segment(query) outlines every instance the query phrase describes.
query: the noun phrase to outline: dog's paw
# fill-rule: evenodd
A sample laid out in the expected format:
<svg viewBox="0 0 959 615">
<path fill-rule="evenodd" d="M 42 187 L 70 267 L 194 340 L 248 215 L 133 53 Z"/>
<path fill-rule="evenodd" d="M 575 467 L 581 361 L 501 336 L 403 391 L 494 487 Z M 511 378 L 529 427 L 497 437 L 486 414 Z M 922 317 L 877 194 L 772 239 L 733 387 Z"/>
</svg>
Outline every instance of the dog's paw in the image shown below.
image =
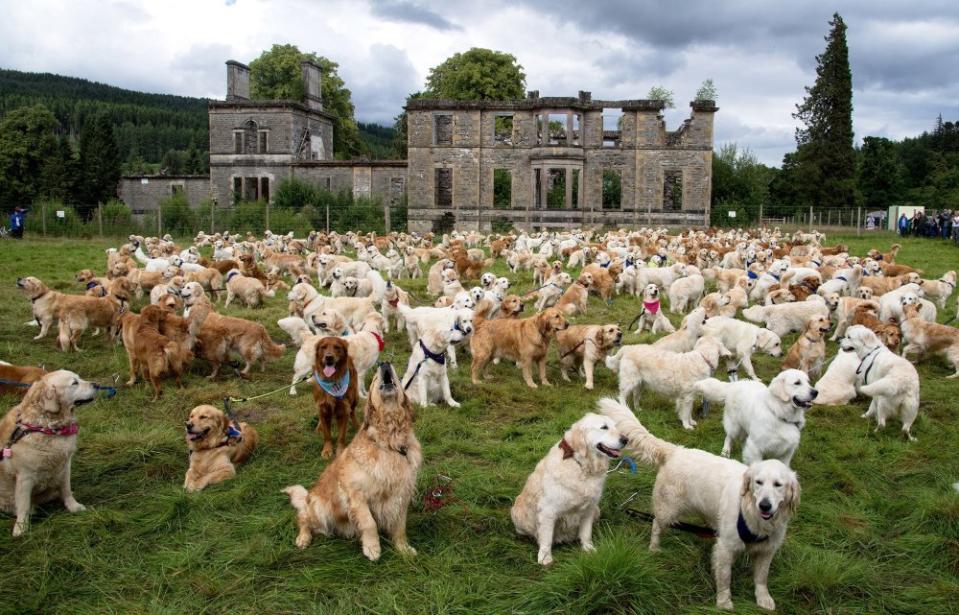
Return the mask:
<svg viewBox="0 0 959 615">
<path fill-rule="evenodd" d="M 596 551 L 596 549 L 592 542 L 582 543 L 582 549 L 583 551 L 588 553 L 592 553 Z"/>
<path fill-rule="evenodd" d="M 12 536 L 15 538 L 22 536 L 26 532 L 27 526 L 26 522 L 20 523 L 22 522 L 15 522 L 12 532 Z"/>
<path fill-rule="evenodd" d="M 458 408 L 462 407 L 460 403 L 455 401 L 456 400 L 449 400 L 448 403 L 449 407 L 454 408 Z"/>
<path fill-rule="evenodd" d="M 308 534 L 299 534 L 295 540 L 295 545 L 300 549 L 305 549 L 311 543 L 312 537 Z"/>
<path fill-rule="evenodd" d="M 733 601 L 729 598 L 725 598 L 723 599 L 717 598 L 717 608 L 730 611 L 734 610 Z"/>
<path fill-rule="evenodd" d="M 775 610 L 775 602 L 771 596 L 767 593 L 766 595 L 762 596 L 757 596 L 756 602 L 759 607 L 763 609 L 771 611 Z"/>
<path fill-rule="evenodd" d="M 553 559 L 551 552 L 540 552 L 538 556 L 538 563 L 544 566 L 552 565 Z"/>
<path fill-rule="evenodd" d="M 73 501 L 74 502 L 65 504 L 68 511 L 72 513 L 77 513 L 82 512 L 86 510 L 85 506 L 79 502 Z"/>
<path fill-rule="evenodd" d="M 289 391 L 289 395 L 291 396 L 295 396 L 298 394 L 296 389 L 295 387 L 291 387 L 291 388 Z"/>
<path fill-rule="evenodd" d="M 321 454 L 321 458 L 328 460 L 333 457 L 333 451 L 331 446 L 327 445 L 322 450 Z"/>
<path fill-rule="evenodd" d="M 363 554 L 371 561 L 376 561 L 380 558 L 381 552 L 381 548 L 378 542 L 376 542 L 369 544 L 363 544 Z"/>
<path fill-rule="evenodd" d="M 396 547 L 397 549 L 402 555 L 412 557 L 417 555 L 417 550 L 407 543 L 402 544 L 397 544 Z"/>
</svg>

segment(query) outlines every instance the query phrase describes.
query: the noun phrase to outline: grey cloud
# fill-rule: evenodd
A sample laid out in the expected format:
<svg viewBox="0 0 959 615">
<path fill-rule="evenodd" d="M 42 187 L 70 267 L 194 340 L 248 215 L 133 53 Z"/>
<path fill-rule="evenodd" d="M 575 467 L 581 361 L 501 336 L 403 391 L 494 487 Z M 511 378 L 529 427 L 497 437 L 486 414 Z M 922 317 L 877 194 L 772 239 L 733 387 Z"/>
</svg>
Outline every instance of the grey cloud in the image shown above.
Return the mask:
<svg viewBox="0 0 959 615">
<path fill-rule="evenodd" d="M 407 95 L 421 87 L 420 78 L 405 51 L 391 45 L 375 44 L 369 48 L 368 60 L 360 64 L 340 67 L 343 77 L 351 91 L 358 121 L 392 125 L 394 117 L 401 112 Z"/>
<path fill-rule="evenodd" d="M 460 26 L 450 21 L 438 13 L 434 11 L 417 4 L 403 0 L 371 0 L 371 8 L 373 15 L 387 20 L 425 25 L 441 30 L 462 30 Z"/>
</svg>

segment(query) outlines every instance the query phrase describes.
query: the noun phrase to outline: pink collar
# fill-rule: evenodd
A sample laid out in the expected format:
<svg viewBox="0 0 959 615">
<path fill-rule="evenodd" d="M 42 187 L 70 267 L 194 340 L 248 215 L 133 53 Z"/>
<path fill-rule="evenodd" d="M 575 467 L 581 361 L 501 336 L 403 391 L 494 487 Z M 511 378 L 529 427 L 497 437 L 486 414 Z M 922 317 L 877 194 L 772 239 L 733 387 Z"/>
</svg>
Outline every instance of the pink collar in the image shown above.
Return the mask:
<svg viewBox="0 0 959 615">
<path fill-rule="evenodd" d="M 385 343 L 381 335 L 373 331 L 367 332 L 374 336 L 378 343 L 378 347 L 379 353 L 383 351 L 385 347 Z"/>
<path fill-rule="evenodd" d="M 73 422 L 63 427 L 57 428 L 44 427 L 26 423 L 18 423 L 18 426 L 29 432 L 38 432 L 47 435 L 65 436 L 76 435 L 79 430 L 78 422 Z"/>
<path fill-rule="evenodd" d="M 644 309 L 654 315 L 657 314 L 660 308 L 660 302 L 657 298 L 657 300 L 653 302 L 649 302 L 643 301 Z"/>
</svg>

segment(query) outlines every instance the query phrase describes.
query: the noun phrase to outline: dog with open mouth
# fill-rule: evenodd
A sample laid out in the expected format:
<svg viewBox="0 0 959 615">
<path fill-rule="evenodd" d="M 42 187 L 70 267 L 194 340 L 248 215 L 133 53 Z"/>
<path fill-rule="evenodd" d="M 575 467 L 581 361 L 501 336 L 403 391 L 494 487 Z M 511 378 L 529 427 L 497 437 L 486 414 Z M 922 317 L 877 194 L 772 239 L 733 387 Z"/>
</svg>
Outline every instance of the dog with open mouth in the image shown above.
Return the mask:
<svg viewBox="0 0 959 615">
<path fill-rule="evenodd" d="M 694 385 L 695 390 L 701 394 L 705 401 L 724 404 L 723 424 L 726 434 L 722 455 L 729 457 L 734 443 L 743 442 L 742 455 L 744 463 L 749 464 L 769 458 L 778 459 L 788 466 L 799 445 L 801 432 L 805 425 L 805 411 L 809 409 L 818 395 L 818 391 L 812 386 L 806 372 L 796 369 L 787 369 L 776 376 L 767 387 L 761 381 L 749 379 L 732 382 L 723 382 L 713 378 L 704 379 Z"/>
<path fill-rule="evenodd" d="M 189 492 L 197 492 L 213 484 L 233 478 L 236 474 L 235 465 L 246 461 L 252 453 L 258 441 L 258 432 L 244 421 L 236 425 L 231 422 L 224 412 L 210 405 L 199 405 L 192 410 L 185 424 L 185 438 L 189 451 L 189 467 L 185 476 L 184 489 Z"/>
<path fill-rule="evenodd" d="M 329 459 L 334 456 L 332 436 L 332 426 L 335 421 L 337 431 L 335 455 L 339 455 L 346 445 L 347 420 L 351 421 L 355 430 L 359 428 L 356 416 L 356 408 L 358 397 L 358 375 L 352 359 L 349 355 L 349 345 L 342 337 L 324 337 L 316 344 L 313 374 L 313 395 L 318 411 L 318 420 L 316 431 L 321 433 L 323 437 L 322 459 Z"/>
<path fill-rule="evenodd" d="M 315 535 L 339 535 L 347 538 L 360 537 L 364 556 L 374 562 L 382 555 L 378 531 L 384 531 L 400 554 L 412 556 L 417 552 L 408 542 L 406 534 L 407 512 L 415 490 L 417 476 L 422 462 L 421 447 L 413 431 L 414 417 L 413 406 L 391 364 L 385 362 L 380 364 L 371 383 L 362 426 L 348 446 L 323 472 L 309 491 L 298 484 L 284 489 L 297 513 L 298 532 L 295 544 L 302 549 L 309 545 Z"/>
<path fill-rule="evenodd" d="M 652 498 L 653 520 L 649 550 L 659 552 L 663 531 L 688 515 L 702 518 L 717 533 L 712 554 L 712 566 L 717 588 L 716 607 L 729 610 L 733 608 L 730 588 L 733 562 L 744 550 L 752 563 L 756 603 L 762 609 L 775 610 L 775 602 L 768 591 L 767 582 L 771 562 L 784 540 L 788 525 L 800 502 L 800 486 L 796 474 L 779 460 L 771 459 L 747 465 L 697 449 L 682 447 L 655 437 L 636 418 L 629 408 L 607 397 L 598 403 L 602 415 L 613 422 L 628 441 L 627 448 L 638 453 L 642 461 L 658 467 Z"/>
<path fill-rule="evenodd" d="M 621 436 L 613 420 L 593 413 L 588 413 L 568 429 L 562 438 L 536 466 L 511 509 L 511 517 L 518 534 L 536 539 L 539 548 L 537 562 L 543 565 L 552 564 L 552 545 L 579 540 L 584 551 L 590 552 L 595 550 L 592 540 L 593 523 L 600 517 L 599 501 L 602 495 L 610 459 L 620 458 L 622 448 L 627 444 L 627 437 Z"/>
<path fill-rule="evenodd" d="M 19 537 L 27 530 L 33 506 L 60 498 L 69 512 L 80 512 L 86 509 L 73 496 L 71 486 L 71 462 L 77 447 L 78 425 L 74 411 L 76 407 L 94 401 L 97 394 L 97 386 L 80 378 L 73 371 L 59 370 L 47 374 L 32 384 L 19 404 L 13 407 L 0 422 L 0 444 L 3 448 L 0 457 L 0 511 L 17 515 L 12 536 Z"/>
</svg>

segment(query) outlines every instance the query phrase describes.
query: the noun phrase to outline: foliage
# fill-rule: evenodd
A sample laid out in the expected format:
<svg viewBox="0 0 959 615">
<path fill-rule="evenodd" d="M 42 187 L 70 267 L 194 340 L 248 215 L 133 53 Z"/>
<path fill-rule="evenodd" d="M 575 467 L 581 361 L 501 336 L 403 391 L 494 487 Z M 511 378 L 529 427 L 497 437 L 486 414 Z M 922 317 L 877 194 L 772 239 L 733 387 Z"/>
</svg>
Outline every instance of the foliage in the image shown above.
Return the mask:
<svg viewBox="0 0 959 615">
<path fill-rule="evenodd" d="M 666 108 L 675 108 L 674 95 L 672 91 L 662 86 L 652 86 L 647 95 L 647 99 L 657 101 L 662 101 L 665 105 Z"/>
<path fill-rule="evenodd" d="M 431 98 L 462 100 L 506 100 L 523 98 L 525 91 L 525 73 L 512 54 L 481 48 L 472 48 L 468 51 L 455 54 L 431 69 L 427 78 L 425 96 Z"/>
<path fill-rule="evenodd" d="M 101 113 L 85 124 L 80 136 L 79 149 L 80 183 L 77 196 L 80 202 L 92 206 L 98 203 L 107 201 L 116 195 L 117 184 L 120 178 L 120 159 L 110 120 L 107 115 Z"/>
<path fill-rule="evenodd" d="M 28 204 L 51 190 L 39 180 L 53 181 L 55 173 L 45 172 L 48 164 L 58 159 L 59 148 L 54 133 L 57 126 L 56 118 L 42 104 L 18 109 L 6 115 L 0 122 L 0 204 L 7 206 Z"/>
<path fill-rule="evenodd" d="M 716 102 L 718 99 L 718 94 L 712 78 L 709 78 L 704 81 L 696 93 L 695 98 L 696 101 L 711 101 Z"/>
<path fill-rule="evenodd" d="M 807 95 L 793 116 L 804 124 L 796 133 L 797 145 L 804 150 L 796 160 L 800 167 L 800 176 L 817 179 L 815 184 L 807 184 L 809 204 L 822 207 L 846 207 L 854 205 L 855 191 L 855 153 L 853 149 L 852 109 L 852 80 L 846 40 L 846 26 L 839 14 L 835 13 L 829 23 L 831 27 L 824 53 L 816 57 L 817 64 L 815 85 L 806 88 Z"/>
<path fill-rule="evenodd" d="M 394 117 L 394 127 L 393 125 L 394 136 L 392 144 L 393 152 L 393 156 L 397 159 L 405 160 L 408 156 L 408 134 L 407 113 L 404 109 L 400 114 Z M 423 97 L 424 92 L 416 92 L 407 96 L 406 105 L 411 100 Z"/>
<path fill-rule="evenodd" d="M 546 196 L 546 205 L 548 209 L 561 209 L 565 207 L 566 181 L 565 171 L 561 170 L 555 174 L 550 173 L 551 179 L 551 184 Z M 549 173 L 549 169 L 543 171 Z"/>
<path fill-rule="evenodd" d="M 362 153 L 364 157 L 375 160 L 404 159 L 405 157 L 399 157 L 395 148 L 395 127 L 382 126 L 377 124 L 358 122 L 358 127 Z"/>
<path fill-rule="evenodd" d="M 618 209 L 621 207 L 622 193 L 621 176 L 619 172 L 607 169 L 603 171 L 602 180 L 602 207 L 605 209 Z"/>
<path fill-rule="evenodd" d="M 163 233 L 168 233 L 178 236 L 190 236 L 196 232 L 198 220 L 196 212 L 192 210 L 185 195 L 178 193 L 170 196 L 160 202 L 159 206 L 162 213 L 162 227 Z"/>
<path fill-rule="evenodd" d="M 511 208 L 512 196 L 512 173 L 507 169 L 493 169 L 493 208 L 506 209 Z"/>
<path fill-rule="evenodd" d="M 902 188 L 902 167 L 896 156 L 895 144 L 888 139 L 876 137 L 866 137 L 861 148 L 861 163 L 859 173 L 859 187 L 862 197 L 863 205 L 869 210 L 884 209 L 898 202 L 901 196 Z"/>
<path fill-rule="evenodd" d="M 294 44 L 274 44 L 270 50 L 263 53 L 250 63 L 251 96 L 256 99 L 305 101 L 305 93 L 300 62 L 309 60 L 318 65 L 322 74 L 321 93 L 325 110 L 334 115 L 334 152 L 338 158 L 348 159 L 364 153 L 355 119 L 351 93 L 338 74 L 338 64 L 315 53 L 304 53 Z"/>
</svg>

